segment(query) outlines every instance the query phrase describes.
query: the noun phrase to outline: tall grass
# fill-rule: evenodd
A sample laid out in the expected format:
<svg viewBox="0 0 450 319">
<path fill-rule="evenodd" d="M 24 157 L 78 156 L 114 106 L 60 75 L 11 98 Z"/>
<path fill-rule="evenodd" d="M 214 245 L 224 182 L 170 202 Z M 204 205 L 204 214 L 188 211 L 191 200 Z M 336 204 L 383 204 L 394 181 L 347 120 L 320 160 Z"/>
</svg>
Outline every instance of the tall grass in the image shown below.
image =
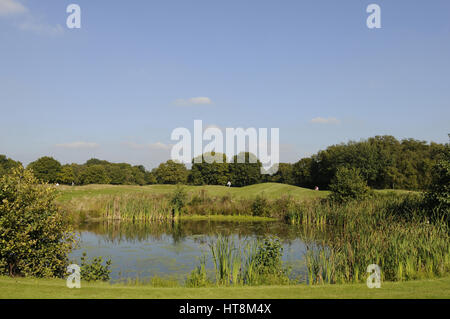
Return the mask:
<svg viewBox="0 0 450 319">
<path fill-rule="evenodd" d="M 268 200 L 260 196 L 251 199 L 239 198 L 233 198 L 229 195 L 217 196 L 208 196 L 207 192 L 203 191 L 198 194 L 188 194 L 186 199 L 179 200 L 180 189 L 176 189 L 172 194 L 128 193 L 117 195 L 103 195 L 79 198 L 59 203 L 74 223 L 82 223 L 89 220 L 101 219 L 150 222 L 176 219 L 182 216 L 209 216 L 213 215 L 230 216 L 250 216 L 282 218 L 294 201 L 288 197 L 272 200 Z"/>
<path fill-rule="evenodd" d="M 421 195 L 413 194 L 390 194 L 378 195 L 366 200 L 339 204 L 326 199 L 299 201 L 286 197 L 274 200 L 268 200 L 262 196 L 251 199 L 233 198 L 229 195 L 217 196 L 209 196 L 206 191 L 197 194 L 189 194 L 178 209 L 180 215 L 236 215 L 273 217 L 285 220 L 289 223 L 306 229 L 312 241 L 307 252 L 306 258 L 310 283 L 362 282 L 367 278 L 366 269 L 369 264 L 377 264 L 381 267 L 383 280 L 406 280 L 432 277 L 450 273 L 450 241 L 448 225 L 437 220 L 429 220 L 430 213 L 423 207 Z M 64 202 L 64 207 L 76 222 L 81 222 L 90 219 L 118 220 L 128 222 L 169 223 L 178 218 L 179 214 L 173 214 L 174 208 L 171 202 L 173 194 L 130 193 L 119 195 L 105 195 Z M 257 270 L 253 259 L 259 246 L 240 246 L 228 239 L 220 239 L 211 247 L 217 283 L 226 285 L 231 284 L 253 284 L 258 281 Z M 325 228 L 329 233 L 322 237 Z"/>
<path fill-rule="evenodd" d="M 280 284 L 286 284 L 290 282 L 288 275 L 287 269 L 283 268 L 281 260 L 282 254 L 282 247 L 279 241 L 276 237 L 267 237 L 263 240 L 254 239 L 245 241 L 241 244 L 237 243 L 229 237 L 225 237 L 219 236 L 217 240 L 209 246 L 214 267 L 215 280 L 215 284 L 220 286 L 239 285 Z M 186 281 L 186 285 L 192 287 L 200 287 L 213 283 L 207 279 L 205 267 L 206 259 L 203 259 L 201 264 L 193 271 Z"/>
<path fill-rule="evenodd" d="M 447 224 L 439 222 L 430 223 L 420 203 L 420 198 L 412 198 L 407 196 L 402 198 L 396 197 L 381 197 L 369 200 L 338 205 L 328 202 L 322 202 L 310 203 L 308 207 L 291 214 L 290 222 L 297 223 L 321 224 L 318 220 L 325 220 L 334 227 L 333 235 L 314 245 L 310 245 L 306 257 L 310 284 L 321 283 L 363 282 L 367 277 L 366 270 L 369 264 L 378 264 L 382 270 L 382 279 L 386 280 L 397 281 L 435 277 L 450 273 L 450 242 L 449 229 Z"/>
</svg>

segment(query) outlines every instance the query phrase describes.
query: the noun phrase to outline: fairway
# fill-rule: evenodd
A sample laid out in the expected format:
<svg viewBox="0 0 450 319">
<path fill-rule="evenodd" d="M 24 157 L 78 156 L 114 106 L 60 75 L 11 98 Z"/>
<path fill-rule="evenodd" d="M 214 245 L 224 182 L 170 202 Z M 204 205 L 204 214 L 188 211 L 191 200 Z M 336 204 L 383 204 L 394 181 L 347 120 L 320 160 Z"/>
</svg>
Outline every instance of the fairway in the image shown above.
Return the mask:
<svg viewBox="0 0 450 319">
<path fill-rule="evenodd" d="M 264 183 L 241 187 L 230 187 L 214 185 L 196 186 L 188 185 L 184 186 L 187 192 L 191 194 L 198 194 L 205 190 L 209 196 L 224 196 L 229 194 L 234 198 L 251 198 L 261 194 L 270 199 L 279 198 L 283 196 L 291 196 L 296 199 L 301 199 L 322 198 L 328 195 L 329 191 L 316 191 L 291 185 L 276 183 Z M 140 192 L 151 194 L 169 194 L 173 192 L 177 185 L 151 185 L 145 186 L 123 185 L 87 185 L 85 186 L 58 186 L 59 194 L 58 200 L 64 201 L 82 197 L 90 197 L 100 195 L 115 195 L 127 193 Z"/>
<path fill-rule="evenodd" d="M 116 284 L 112 285 L 107 283 L 83 283 L 80 289 L 67 289 L 65 280 L 57 279 L 36 279 L 0 277 L 0 299 L 18 298 L 23 299 L 45 299 L 50 298 L 63 299 L 78 298 L 139 299 L 207 299 L 314 299 L 318 298 L 323 299 L 382 299 L 400 298 L 409 299 L 433 298 L 446 299 L 450 298 L 450 277 L 428 280 L 423 280 L 404 282 L 388 282 L 382 283 L 382 287 L 378 289 L 370 289 L 364 284 L 327 285 L 309 286 L 305 285 L 277 286 L 193 288 L 158 288 L 150 286 L 128 286 Z"/>
</svg>

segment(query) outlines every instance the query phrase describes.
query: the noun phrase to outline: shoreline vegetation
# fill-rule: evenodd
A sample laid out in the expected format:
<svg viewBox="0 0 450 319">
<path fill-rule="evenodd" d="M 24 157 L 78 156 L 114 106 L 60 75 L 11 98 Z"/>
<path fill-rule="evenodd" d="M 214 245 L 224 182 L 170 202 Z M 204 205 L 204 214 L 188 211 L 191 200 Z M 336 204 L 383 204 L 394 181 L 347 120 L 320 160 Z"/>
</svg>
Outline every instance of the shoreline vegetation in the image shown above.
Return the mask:
<svg viewBox="0 0 450 319">
<path fill-rule="evenodd" d="M 158 223 L 185 219 L 239 221 L 261 221 L 280 220 L 299 227 L 309 227 L 310 241 L 306 257 L 308 272 L 308 282 L 314 285 L 321 284 L 360 283 L 366 280 L 366 266 L 375 263 L 383 269 L 382 280 L 395 281 L 414 280 L 444 276 L 450 272 L 450 241 L 448 225 L 441 220 L 436 220 L 423 205 L 424 196 L 421 192 L 399 191 L 373 191 L 364 199 L 345 202 L 336 202 L 316 191 L 304 198 L 291 196 L 286 196 L 267 198 L 261 188 L 264 183 L 241 189 L 241 196 L 233 196 L 228 193 L 220 193 L 217 186 L 211 187 L 213 195 L 209 195 L 209 187 L 195 188 L 191 186 L 177 186 L 165 187 L 163 192 L 134 191 L 129 193 L 115 194 L 108 194 L 109 189 L 97 186 L 89 196 L 74 196 L 70 199 L 60 194 L 65 200 L 59 202 L 72 218 L 72 222 L 81 223 L 91 220 L 121 220 L 121 222 Z M 320 229 L 332 225 L 334 230 L 324 235 Z M 258 185 L 259 191 L 246 194 L 247 190 L 251 190 Z M 232 269 L 234 257 L 230 255 L 228 261 Z M 270 183 L 266 186 L 273 189 L 277 184 Z M 198 276 L 203 276 L 198 268 Z M 76 191 L 83 192 L 78 186 Z M 238 251 L 237 247 L 229 250 Z M 308 191 L 300 188 L 300 192 Z M 203 286 L 205 282 L 197 284 Z"/>
<path fill-rule="evenodd" d="M 176 227 L 178 222 L 184 219 L 238 221 L 264 221 L 277 220 L 304 230 L 305 258 L 307 273 L 306 281 L 309 286 L 364 284 L 367 278 L 367 265 L 376 264 L 381 268 L 381 282 L 398 282 L 446 278 L 450 275 L 449 186 L 449 152 L 434 166 L 431 187 L 425 192 L 389 190 L 375 190 L 369 187 L 365 175 L 360 169 L 343 166 L 338 167 L 328 186 L 331 191 L 318 191 L 285 184 L 263 183 L 237 188 L 218 186 L 167 185 L 137 186 L 110 186 L 102 185 L 74 186 L 42 185 L 30 170 L 19 167 L 1 178 L 0 197 L 0 229 L 13 230 L 0 233 L 6 245 L 0 252 L 1 275 L 16 277 L 62 278 L 68 262 L 67 250 L 75 244 L 71 226 L 87 224 L 92 221 L 149 224 L 170 223 Z M 214 242 L 209 243 L 209 253 L 214 264 L 212 279 L 206 272 L 206 255 L 181 284 L 169 279 L 155 277 L 147 281 L 136 280 L 134 286 L 149 285 L 164 287 L 191 288 L 275 286 L 295 286 L 299 284 L 298 278 L 291 278 L 282 261 L 283 247 L 277 237 L 266 234 L 263 238 L 250 239 L 243 242 L 219 235 Z M 102 257 L 95 257 L 90 261 L 84 258 L 81 271 L 93 281 L 99 280 L 108 281 L 111 261 L 107 260 L 104 266 Z M 33 263 L 41 258 L 30 256 L 30 252 L 55 259 L 55 263 L 42 263 L 33 268 Z M 48 242 L 48 234 L 53 238 L 48 247 L 40 244 Z M 50 224 L 59 225 L 58 233 L 51 228 Z"/>
</svg>

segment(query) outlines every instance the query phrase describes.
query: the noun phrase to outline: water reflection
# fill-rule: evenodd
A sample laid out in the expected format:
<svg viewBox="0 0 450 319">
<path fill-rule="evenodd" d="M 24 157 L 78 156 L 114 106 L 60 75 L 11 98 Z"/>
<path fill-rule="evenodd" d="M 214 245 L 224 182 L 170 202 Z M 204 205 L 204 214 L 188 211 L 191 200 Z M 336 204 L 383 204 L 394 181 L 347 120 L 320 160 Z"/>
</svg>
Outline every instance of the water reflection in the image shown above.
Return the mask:
<svg viewBox="0 0 450 319">
<path fill-rule="evenodd" d="M 292 267 L 292 277 L 306 277 L 306 269 L 304 261 L 304 255 L 307 247 L 324 238 L 328 234 L 325 228 L 321 231 L 289 225 L 280 221 L 264 222 L 248 222 L 197 220 L 183 220 L 174 222 L 149 223 L 110 221 L 105 221 L 85 224 L 79 227 L 80 237 L 80 245 L 70 256 L 73 262 L 78 262 L 83 251 L 87 251 L 88 257 L 101 256 L 112 259 L 113 263 L 111 276 L 113 281 L 129 278 L 148 278 L 156 275 L 164 277 L 168 276 L 182 280 L 198 264 L 200 257 L 204 254 L 209 255 L 209 249 L 208 244 L 216 240 L 217 236 L 227 236 L 239 242 L 269 235 L 274 235 L 280 238 L 284 247 L 284 254 L 283 259 L 288 267 Z M 208 269 L 212 267 L 211 259 L 208 261 Z"/>
</svg>

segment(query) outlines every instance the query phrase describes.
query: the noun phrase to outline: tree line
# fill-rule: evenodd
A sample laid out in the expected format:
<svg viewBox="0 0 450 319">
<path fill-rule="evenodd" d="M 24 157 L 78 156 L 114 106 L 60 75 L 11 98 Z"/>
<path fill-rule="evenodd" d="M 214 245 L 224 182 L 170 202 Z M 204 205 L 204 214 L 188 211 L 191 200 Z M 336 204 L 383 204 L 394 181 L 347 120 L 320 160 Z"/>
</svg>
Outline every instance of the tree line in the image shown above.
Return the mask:
<svg viewBox="0 0 450 319">
<path fill-rule="evenodd" d="M 169 160 L 150 171 L 140 164 L 135 166 L 125 163 L 113 163 L 93 158 L 82 164 L 67 164 L 63 165 L 51 157 L 43 157 L 29 164 L 27 168 L 32 169 L 36 177 L 44 182 L 72 185 L 102 184 L 125 185 L 173 184 L 212 185 L 226 185 L 229 180 L 233 186 L 245 186 L 265 182 L 277 182 L 311 188 L 317 186 L 323 189 L 328 189 L 339 168 L 356 168 L 370 187 L 378 189 L 404 189 L 415 190 L 426 189 L 432 181 L 432 168 L 443 157 L 448 144 L 430 143 L 413 139 L 398 140 L 392 136 L 377 136 L 358 142 L 354 141 L 330 146 L 307 158 L 303 158 L 295 163 L 280 163 L 275 174 L 261 174 L 262 163 L 251 153 L 242 153 L 237 155 L 229 162 L 224 154 L 204 153 L 201 158 L 193 159 L 191 169 L 180 163 Z M 21 163 L 0 155 L 0 177 L 14 167 L 20 166 Z M 211 156 L 217 161 L 210 161 Z"/>
</svg>

